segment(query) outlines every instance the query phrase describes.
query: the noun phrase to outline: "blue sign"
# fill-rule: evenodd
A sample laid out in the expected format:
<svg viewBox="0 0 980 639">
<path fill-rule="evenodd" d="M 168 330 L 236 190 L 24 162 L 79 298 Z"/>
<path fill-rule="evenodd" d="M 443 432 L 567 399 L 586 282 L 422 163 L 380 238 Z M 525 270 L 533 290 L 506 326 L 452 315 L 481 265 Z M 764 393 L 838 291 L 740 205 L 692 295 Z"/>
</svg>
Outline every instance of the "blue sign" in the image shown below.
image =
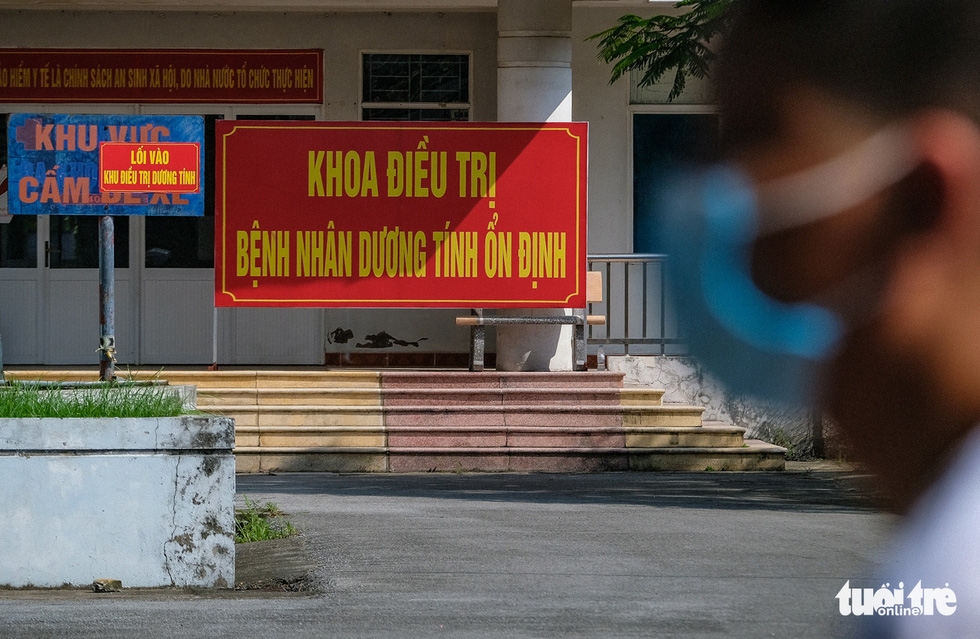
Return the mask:
<svg viewBox="0 0 980 639">
<path fill-rule="evenodd" d="M 201 116 L 140 115 L 103 115 L 11 114 L 8 123 L 8 210 L 13 215 L 111 215 L 204 216 L 204 198 L 203 185 L 196 193 L 103 191 L 100 187 L 100 144 L 110 142 L 121 142 L 145 145 L 149 152 L 159 143 L 196 143 L 200 151 L 198 183 L 204 183 L 204 124 Z"/>
</svg>

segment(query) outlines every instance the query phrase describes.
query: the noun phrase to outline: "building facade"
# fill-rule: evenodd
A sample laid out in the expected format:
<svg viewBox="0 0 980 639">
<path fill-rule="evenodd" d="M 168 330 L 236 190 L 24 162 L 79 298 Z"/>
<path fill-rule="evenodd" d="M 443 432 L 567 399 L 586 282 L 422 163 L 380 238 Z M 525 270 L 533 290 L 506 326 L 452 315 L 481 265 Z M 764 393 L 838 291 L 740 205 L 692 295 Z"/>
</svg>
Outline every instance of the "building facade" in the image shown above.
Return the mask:
<svg viewBox="0 0 980 639">
<path fill-rule="evenodd" d="M 310 49 L 323 51 L 323 101 L 317 104 L 235 103 L 7 103 L 0 85 L 0 114 L 24 112 L 203 115 L 209 133 L 218 119 L 405 120 L 576 120 L 590 123 L 589 254 L 648 252 L 645 229 L 650 216 L 643 204 L 650 174 L 671 163 L 692 129 L 715 117 L 703 87 L 693 86 L 682 99 L 667 105 L 665 88 L 639 89 L 628 80 L 609 85 L 609 67 L 596 59 L 596 43 L 585 40 L 629 12 L 644 15 L 671 10 L 672 3 L 629 0 L 302 0 L 280 3 L 240 0 L 152 0 L 136 4 L 113 0 L 74 2 L 0 0 L 0 48 L 253 50 Z M 200 365 L 453 364 L 468 349 L 468 331 L 453 324 L 457 310 L 214 308 L 213 206 L 203 218 L 118 218 L 116 224 L 116 338 L 120 366 Z M 97 363 L 98 323 L 97 221 L 95 217 L 19 216 L 0 225 L 0 330 L 5 364 L 76 365 Z M 383 333 L 409 345 L 374 343 L 367 337 Z"/>
</svg>

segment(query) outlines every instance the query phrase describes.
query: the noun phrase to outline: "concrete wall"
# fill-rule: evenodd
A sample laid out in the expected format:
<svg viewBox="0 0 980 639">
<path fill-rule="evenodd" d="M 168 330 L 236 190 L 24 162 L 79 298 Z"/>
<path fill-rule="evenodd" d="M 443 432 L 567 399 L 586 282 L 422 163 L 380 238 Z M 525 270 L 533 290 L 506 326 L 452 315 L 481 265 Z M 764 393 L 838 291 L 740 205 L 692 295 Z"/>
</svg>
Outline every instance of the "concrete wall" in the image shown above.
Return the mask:
<svg viewBox="0 0 980 639">
<path fill-rule="evenodd" d="M 762 439 L 791 449 L 788 454 L 792 457 L 808 457 L 814 446 L 812 439 L 812 412 L 808 409 L 731 394 L 716 380 L 704 372 L 693 358 L 673 356 L 608 356 L 607 369 L 624 373 L 624 385 L 665 389 L 664 402 L 704 407 L 703 420 L 718 421 L 748 429 L 747 436 Z"/>
<path fill-rule="evenodd" d="M 632 251 L 632 216 L 631 195 L 632 191 L 630 126 L 629 121 L 629 80 L 625 78 L 612 85 L 608 84 L 612 67 L 596 59 L 598 49 L 595 42 L 586 41 L 587 37 L 614 25 L 619 17 L 625 13 L 642 12 L 643 7 L 611 8 L 578 7 L 573 10 L 573 120 L 588 121 L 590 130 L 589 179 L 589 224 L 588 253 L 624 253 Z"/>
<path fill-rule="evenodd" d="M 0 527 L 0 587 L 51 587 L 88 585 L 98 578 L 120 579 L 125 587 L 197 586 L 202 587 L 234 587 L 234 572 L 234 422 L 228 418 L 185 417 L 149 419 L 0 419 L 0 494 L 3 498 L 6 525 Z"/>
<path fill-rule="evenodd" d="M 633 14 L 645 17 L 666 12 L 662 2 L 656 7 L 631 5 L 606 7 L 583 6 L 573 9 L 573 120 L 590 122 L 590 155 L 589 206 L 590 214 L 589 253 L 632 253 L 633 222 L 632 195 L 633 187 L 631 121 L 633 110 L 630 104 L 631 83 L 628 75 L 610 86 L 611 66 L 597 59 L 597 41 L 586 41 L 589 36 L 614 26 L 622 15 Z"/>
</svg>

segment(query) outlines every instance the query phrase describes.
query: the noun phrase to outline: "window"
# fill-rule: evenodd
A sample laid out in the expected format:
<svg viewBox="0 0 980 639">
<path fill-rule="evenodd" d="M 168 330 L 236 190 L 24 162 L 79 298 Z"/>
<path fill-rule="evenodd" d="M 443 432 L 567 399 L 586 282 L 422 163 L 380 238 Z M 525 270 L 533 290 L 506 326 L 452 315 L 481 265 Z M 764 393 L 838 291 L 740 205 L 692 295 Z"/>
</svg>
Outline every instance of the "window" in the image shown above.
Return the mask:
<svg viewBox="0 0 980 639">
<path fill-rule="evenodd" d="M 54 269 L 99 268 L 100 238 L 100 227 L 99 216 L 92 216 L 50 216 L 50 240 L 46 243 L 47 265 Z M 114 256 L 114 268 L 124 269 L 129 267 L 129 218 L 124 216 L 113 216 Z"/>
<path fill-rule="evenodd" d="M 469 55 L 407 54 L 364 54 L 362 72 L 362 120 L 369 121 L 385 120 L 408 121 L 464 121 L 469 119 Z"/>
<path fill-rule="evenodd" d="M 37 217 L 32 215 L 20 215 L 14 217 L 0 226 L 0 268 L 35 268 L 37 264 Z"/>
</svg>

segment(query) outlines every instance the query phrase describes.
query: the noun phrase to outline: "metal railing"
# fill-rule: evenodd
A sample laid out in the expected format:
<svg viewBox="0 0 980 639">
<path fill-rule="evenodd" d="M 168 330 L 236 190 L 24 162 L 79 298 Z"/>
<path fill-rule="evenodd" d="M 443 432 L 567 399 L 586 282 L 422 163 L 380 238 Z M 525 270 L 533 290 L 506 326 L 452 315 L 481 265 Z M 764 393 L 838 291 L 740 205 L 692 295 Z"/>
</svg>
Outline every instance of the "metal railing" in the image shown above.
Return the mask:
<svg viewBox="0 0 980 639">
<path fill-rule="evenodd" d="M 603 272 L 603 301 L 589 304 L 589 314 L 606 315 L 606 325 L 589 327 L 588 342 L 591 347 L 603 346 L 605 354 L 684 354 L 686 350 L 678 332 L 677 321 L 669 305 L 666 274 L 667 256 L 658 254 L 594 254 L 587 257 L 588 269 Z"/>
</svg>

